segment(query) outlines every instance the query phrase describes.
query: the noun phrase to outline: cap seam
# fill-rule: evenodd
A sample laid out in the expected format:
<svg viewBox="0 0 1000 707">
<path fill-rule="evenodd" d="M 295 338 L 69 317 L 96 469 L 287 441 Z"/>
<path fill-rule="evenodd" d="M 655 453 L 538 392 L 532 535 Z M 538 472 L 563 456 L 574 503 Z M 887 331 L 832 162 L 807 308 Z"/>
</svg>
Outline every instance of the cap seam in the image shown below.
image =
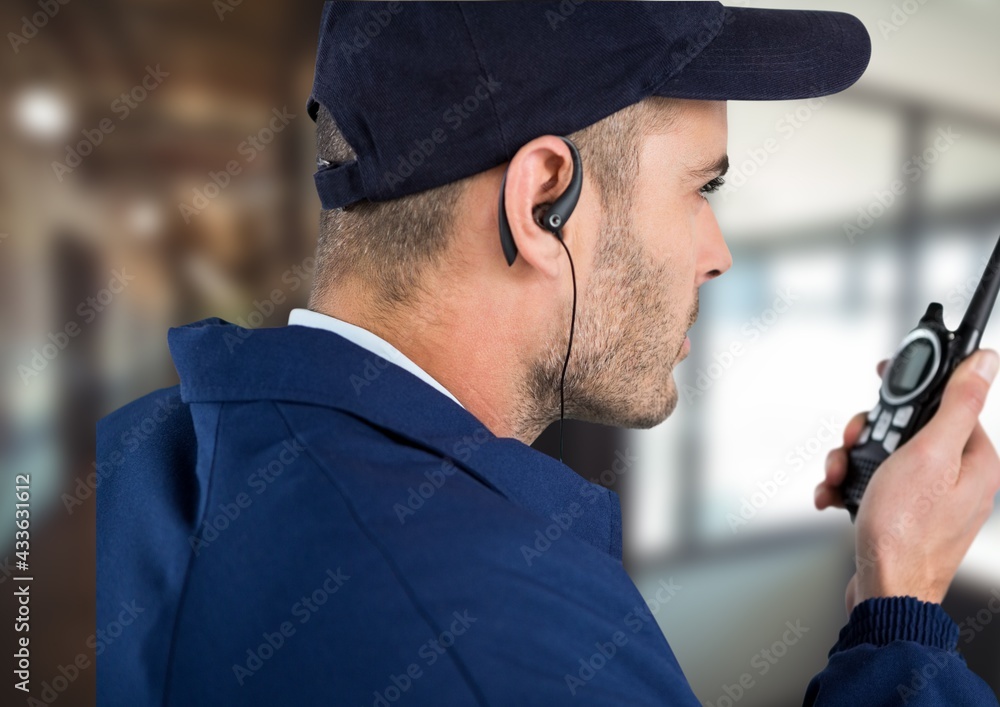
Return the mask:
<svg viewBox="0 0 1000 707">
<path fill-rule="evenodd" d="M 483 76 L 485 76 L 486 80 L 490 80 L 490 76 L 479 48 L 477 45 L 466 15 L 465 8 L 459 3 L 455 3 L 461 17 L 478 64 Z M 492 93 L 489 93 L 487 100 L 499 135 L 504 155 L 510 155 L 506 138 L 504 134 L 502 123 L 499 117 L 496 104 Z"/>
<path fill-rule="evenodd" d="M 822 51 L 822 47 L 814 42 L 799 46 L 805 46 L 801 49 L 796 48 L 785 51 L 771 51 L 762 58 L 778 58 L 795 57 L 805 55 L 814 54 Z M 724 48 L 716 48 L 714 51 L 715 56 L 723 57 L 727 55 L 736 57 L 747 56 L 745 50 Z M 831 21 L 826 12 L 802 11 L 810 15 L 821 19 L 826 22 Z M 837 33 L 839 40 L 837 46 L 840 47 L 842 43 L 842 34 L 840 26 L 838 22 L 832 22 L 833 30 Z M 814 26 L 812 36 L 816 34 Z"/>
<path fill-rule="evenodd" d="M 643 92 L 649 94 L 673 78 L 687 67 L 691 62 L 708 49 L 722 31 L 726 23 L 725 22 L 727 16 L 730 12 L 728 7 L 720 5 L 722 12 L 719 18 L 719 22 L 718 26 L 701 48 L 694 54 L 688 57 L 676 67 L 669 72 L 663 71 L 651 78 L 649 83 L 643 88 Z"/>
</svg>

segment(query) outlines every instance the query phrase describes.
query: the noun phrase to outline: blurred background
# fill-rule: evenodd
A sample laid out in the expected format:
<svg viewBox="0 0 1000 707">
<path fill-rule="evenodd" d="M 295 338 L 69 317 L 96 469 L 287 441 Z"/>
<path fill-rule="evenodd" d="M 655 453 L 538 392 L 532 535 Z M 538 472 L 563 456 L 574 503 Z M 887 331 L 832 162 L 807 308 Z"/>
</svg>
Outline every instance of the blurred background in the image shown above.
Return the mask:
<svg viewBox="0 0 1000 707">
<path fill-rule="evenodd" d="M 704 705 L 726 705 L 726 690 L 748 672 L 754 683 L 739 700 L 740 705 L 797 706 L 846 619 L 842 594 L 853 569 L 852 527 L 845 513 L 812 509 L 812 490 L 849 417 L 877 402 L 876 362 L 888 356 L 932 300 L 943 303 L 948 325 L 956 326 L 1000 232 L 1000 5 L 987 0 L 848 0 L 836 3 L 771 1 L 727 4 L 845 10 L 863 19 L 873 39 L 871 67 L 856 86 L 834 97 L 795 102 L 729 103 L 731 175 L 712 202 L 735 259 L 731 272 L 704 288 L 690 357 L 676 371 L 681 403 L 666 424 L 642 432 L 568 423 L 566 462 L 581 474 L 618 491 L 624 507 L 626 562 Z M 93 424 L 97 418 L 149 391 L 178 382 L 166 346 L 167 328 L 213 315 L 245 325 L 281 326 L 292 307 L 305 305 L 308 283 L 292 287 L 315 247 L 319 204 L 312 187 L 314 132 L 304 108 L 311 84 L 320 3 L 265 3 L 231 0 L 102 0 L 64 4 L 7 0 L 0 9 L 7 46 L 0 48 L 0 333 L 0 527 L 13 528 L 14 473 L 32 475 L 32 682 L 36 698 L 47 683 L 61 705 L 94 703 L 94 581 Z M 995 516 L 968 555 L 945 607 L 965 628 L 959 645 L 970 666 L 1000 693 L 1000 616 L 988 607 L 1000 590 L 1000 516 Z M 3 532 L 0 553 L 0 613 L 13 618 L 13 532 Z M 779 641 L 787 620 L 810 630 L 762 672 L 761 652 Z M 988 433 L 1000 441 L 1000 403 L 993 397 L 982 418 Z M 535 447 L 557 454 L 557 425 L 542 435 Z M 272 310 L 262 304 L 276 287 L 288 298 Z M 1000 325 L 985 336 L 984 345 L 1000 349 Z M 241 170 L 226 181 L 220 176 L 234 159 Z"/>
</svg>

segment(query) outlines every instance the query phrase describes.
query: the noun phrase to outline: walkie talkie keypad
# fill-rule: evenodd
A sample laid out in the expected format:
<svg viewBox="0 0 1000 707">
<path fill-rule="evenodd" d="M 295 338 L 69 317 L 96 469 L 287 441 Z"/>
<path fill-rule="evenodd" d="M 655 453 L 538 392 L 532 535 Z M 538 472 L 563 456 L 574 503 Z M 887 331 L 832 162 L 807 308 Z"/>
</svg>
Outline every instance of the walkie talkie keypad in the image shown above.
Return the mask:
<svg viewBox="0 0 1000 707">
<path fill-rule="evenodd" d="M 897 447 L 902 437 L 902 433 L 912 418 L 914 411 L 914 407 L 909 405 L 894 409 L 888 406 L 884 408 L 880 402 L 868 413 L 867 419 L 869 423 L 875 422 L 874 426 L 867 423 L 855 444 L 864 446 L 869 440 L 880 441 L 886 452 L 891 454 Z"/>
<path fill-rule="evenodd" d="M 874 427 L 872 434 L 872 439 L 879 441 L 883 440 L 890 426 L 892 419 L 892 412 L 889 410 L 883 410 L 880 415 Z"/>
<path fill-rule="evenodd" d="M 905 427 L 909 422 L 914 411 L 914 406 L 904 406 L 896 410 L 892 423 L 894 427 Z"/>
<path fill-rule="evenodd" d="M 898 445 L 901 438 L 901 433 L 894 430 L 887 433 L 883 442 L 883 448 L 890 454 L 895 451 L 895 450 Z"/>
</svg>

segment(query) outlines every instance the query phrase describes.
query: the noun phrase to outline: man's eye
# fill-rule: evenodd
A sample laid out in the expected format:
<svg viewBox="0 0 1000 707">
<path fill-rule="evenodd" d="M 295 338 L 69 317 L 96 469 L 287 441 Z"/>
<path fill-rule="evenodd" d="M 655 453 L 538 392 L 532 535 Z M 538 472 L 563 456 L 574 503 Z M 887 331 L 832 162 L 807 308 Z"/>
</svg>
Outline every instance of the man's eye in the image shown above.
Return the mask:
<svg viewBox="0 0 1000 707">
<path fill-rule="evenodd" d="M 713 179 L 706 184 L 700 189 L 700 193 L 705 194 L 713 193 L 723 186 L 725 182 L 724 178 L 720 176 Z"/>
</svg>

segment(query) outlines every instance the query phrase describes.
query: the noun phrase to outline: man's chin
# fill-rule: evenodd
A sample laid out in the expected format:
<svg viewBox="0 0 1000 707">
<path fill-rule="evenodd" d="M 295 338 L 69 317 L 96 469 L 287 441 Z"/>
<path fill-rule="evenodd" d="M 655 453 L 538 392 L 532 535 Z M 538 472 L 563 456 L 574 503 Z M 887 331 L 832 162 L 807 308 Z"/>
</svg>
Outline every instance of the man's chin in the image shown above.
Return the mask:
<svg viewBox="0 0 1000 707">
<path fill-rule="evenodd" d="M 649 429 L 662 423 L 675 411 L 678 400 L 678 395 L 675 383 L 671 375 L 667 389 L 660 394 L 652 398 L 647 410 L 635 420 L 635 424 L 628 426 L 635 429 Z"/>
<path fill-rule="evenodd" d="M 677 389 L 671 373 L 663 386 L 651 386 L 646 388 L 638 399 L 632 399 L 613 409 L 605 409 L 602 414 L 591 417 L 588 421 L 611 426 L 630 429 L 650 429 L 664 422 L 675 410 L 678 400 Z"/>
</svg>

